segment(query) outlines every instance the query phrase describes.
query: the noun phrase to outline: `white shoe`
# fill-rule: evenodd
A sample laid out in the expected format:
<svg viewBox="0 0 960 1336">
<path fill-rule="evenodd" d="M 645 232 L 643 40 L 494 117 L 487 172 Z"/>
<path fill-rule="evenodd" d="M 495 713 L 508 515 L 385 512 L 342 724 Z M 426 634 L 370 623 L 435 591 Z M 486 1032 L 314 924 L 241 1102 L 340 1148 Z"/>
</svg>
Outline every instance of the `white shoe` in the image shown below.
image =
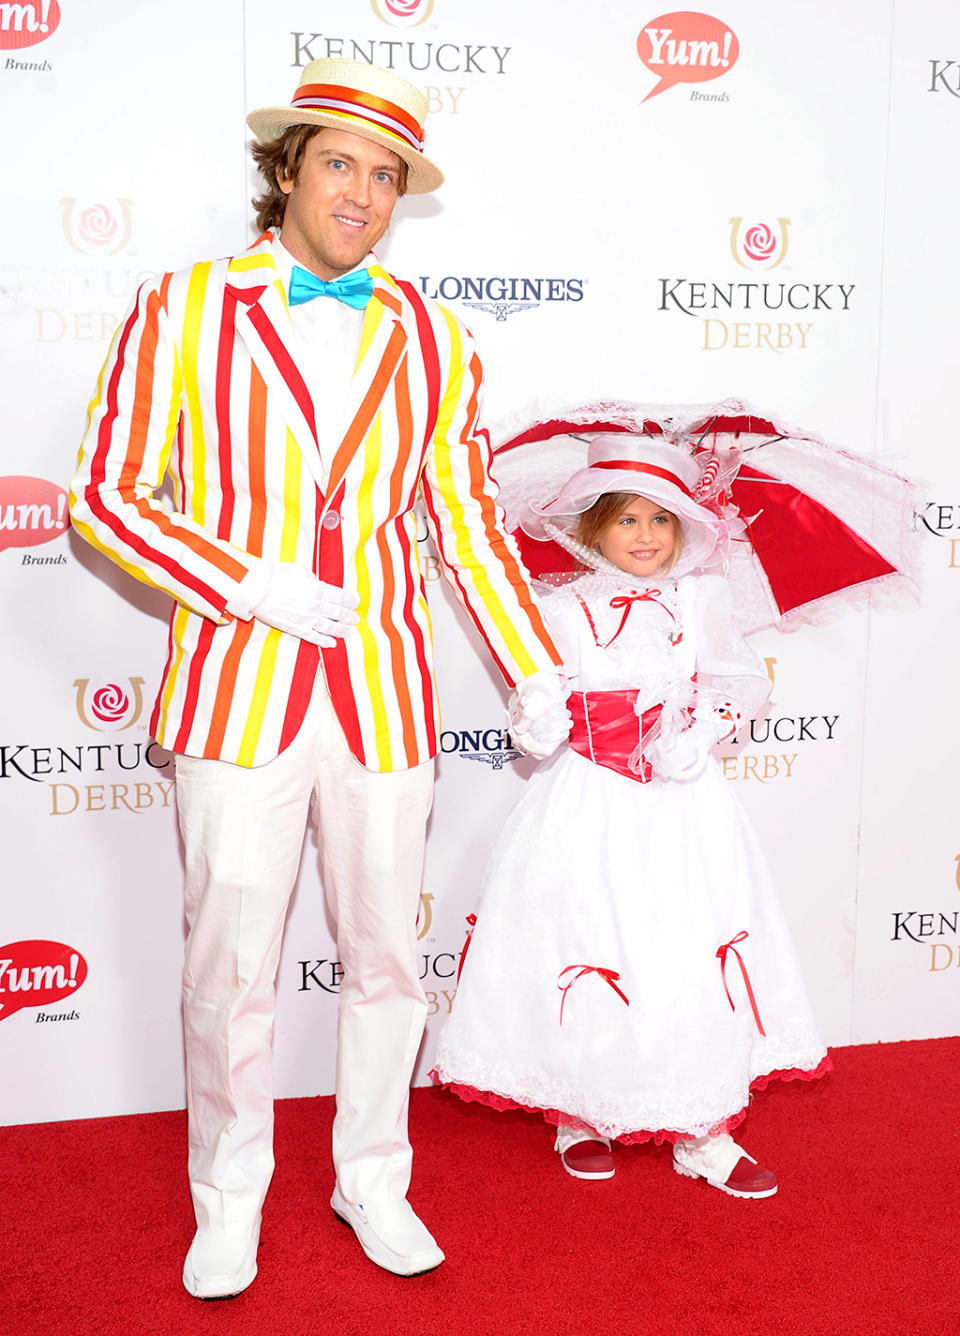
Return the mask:
<svg viewBox="0 0 960 1336">
<path fill-rule="evenodd" d="M 257 1253 L 259 1238 L 259 1225 L 253 1234 L 227 1234 L 222 1231 L 198 1230 L 185 1259 L 182 1282 L 189 1294 L 199 1299 L 216 1299 L 234 1297 L 249 1286 L 257 1274 Z"/>
<path fill-rule="evenodd" d="M 565 1171 L 576 1178 L 594 1180 L 613 1178 L 615 1171 L 610 1140 L 591 1130 L 574 1128 L 561 1122 L 557 1129 L 554 1149 L 559 1153 Z"/>
<path fill-rule="evenodd" d="M 395 1274 L 406 1276 L 419 1274 L 432 1270 L 444 1261 L 444 1255 L 427 1229 L 404 1198 L 396 1201 L 362 1204 L 349 1203 L 336 1186 L 331 1199 L 331 1206 L 338 1218 L 353 1229 L 366 1256 L 379 1266 Z"/>
<path fill-rule="evenodd" d="M 673 1167 L 677 1173 L 693 1178 L 702 1177 L 710 1185 L 732 1196 L 743 1198 L 765 1198 L 776 1194 L 778 1186 L 774 1174 L 758 1165 L 756 1160 L 735 1143 L 731 1136 L 724 1134 L 718 1136 L 679 1140 L 673 1147 Z"/>
</svg>

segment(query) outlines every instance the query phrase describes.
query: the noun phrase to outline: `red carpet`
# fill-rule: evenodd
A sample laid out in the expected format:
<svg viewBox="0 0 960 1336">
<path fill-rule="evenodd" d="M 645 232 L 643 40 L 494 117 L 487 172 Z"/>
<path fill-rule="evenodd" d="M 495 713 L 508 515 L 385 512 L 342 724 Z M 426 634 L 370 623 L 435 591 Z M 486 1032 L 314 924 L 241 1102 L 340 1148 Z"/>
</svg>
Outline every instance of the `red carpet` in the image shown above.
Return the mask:
<svg viewBox="0 0 960 1336">
<path fill-rule="evenodd" d="M 485 1336 L 635 1336 L 956 1336 L 960 1331 L 960 1038 L 834 1050 L 837 1071 L 818 1083 L 775 1086 L 757 1096 L 739 1139 L 780 1177 L 780 1194 L 765 1201 L 740 1201 L 673 1173 L 667 1148 L 619 1148 L 615 1180 L 590 1184 L 562 1173 L 543 1124 L 532 1115 L 496 1113 L 431 1089 L 413 1092 L 411 1119 L 416 1156 L 411 1198 L 447 1253 L 446 1265 L 428 1276 L 403 1280 L 375 1269 L 329 1209 L 331 1099 L 283 1101 L 277 1107 L 277 1171 L 266 1209 L 257 1280 L 236 1300 L 201 1304 L 181 1290 L 180 1267 L 193 1230 L 184 1173 L 185 1115 L 173 1113 L 1 1129 L 0 1314 L 4 1336 L 147 1336 L 260 1336 L 453 1336 L 460 1332 Z"/>
</svg>

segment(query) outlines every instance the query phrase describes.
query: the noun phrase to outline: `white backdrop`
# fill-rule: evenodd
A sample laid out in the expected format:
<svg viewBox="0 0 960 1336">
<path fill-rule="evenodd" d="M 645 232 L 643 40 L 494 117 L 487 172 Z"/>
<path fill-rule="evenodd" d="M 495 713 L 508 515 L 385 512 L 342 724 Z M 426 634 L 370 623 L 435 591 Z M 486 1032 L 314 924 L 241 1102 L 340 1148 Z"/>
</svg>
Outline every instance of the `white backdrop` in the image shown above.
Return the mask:
<svg viewBox="0 0 960 1336">
<path fill-rule="evenodd" d="M 7 1123 L 162 1109 L 184 1103 L 180 1022 L 181 868 L 168 761 L 144 731 L 165 650 L 166 600 L 138 587 L 67 533 L 62 509 L 88 402 L 113 329 L 142 278 L 252 241 L 245 110 L 288 100 L 308 59 L 338 53 L 391 65 L 429 90 L 428 151 L 448 172 L 440 193 L 401 201 L 381 257 L 397 272 L 442 295 L 477 335 L 487 372 L 487 421 L 513 420 L 537 401 L 558 405 L 608 397 L 682 404 L 737 395 L 853 449 L 883 454 L 922 480 L 924 507 L 916 522 L 926 590 L 916 611 L 859 613 L 825 630 L 756 637 L 774 680 L 771 713 L 723 750 L 723 770 L 753 817 L 777 875 L 819 1017 L 831 1045 L 960 1033 L 960 837 L 953 808 L 958 725 L 951 663 L 959 643 L 960 493 L 951 394 L 960 377 L 955 321 L 960 285 L 952 237 L 960 199 L 960 12 L 950 0 L 726 1 L 703 16 L 617 1 L 586 13 L 574 0 L 524 8 L 507 0 L 276 0 L 145 0 L 122 8 L 103 0 L 29 0 L 0 10 L 0 81 L 11 192 L 0 273 L 4 435 L 0 488 L 0 602 L 5 630 L 0 708 L 0 836 L 5 872 L 0 924 L 0 1120 Z M 502 689 L 438 583 L 435 558 L 423 547 L 435 625 L 445 732 L 421 913 L 421 962 L 432 1013 L 417 1079 L 425 1081 L 487 849 L 530 769 L 504 748 Z M 333 1090 L 337 965 L 309 840 L 278 981 L 277 1092 L 290 1097 Z"/>
</svg>

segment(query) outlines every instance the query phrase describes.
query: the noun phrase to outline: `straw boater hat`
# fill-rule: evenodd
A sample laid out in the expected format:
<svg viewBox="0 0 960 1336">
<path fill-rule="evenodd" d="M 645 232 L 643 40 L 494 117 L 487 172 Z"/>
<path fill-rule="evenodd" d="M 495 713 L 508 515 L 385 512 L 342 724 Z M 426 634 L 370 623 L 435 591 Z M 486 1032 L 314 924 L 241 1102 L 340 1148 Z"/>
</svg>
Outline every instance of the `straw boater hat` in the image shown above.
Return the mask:
<svg viewBox="0 0 960 1336">
<path fill-rule="evenodd" d="M 407 193 L 429 193 L 443 182 L 443 173 L 423 154 L 424 130 L 428 102 L 422 91 L 398 75 L 363 62 L 344 59 L 318 59 L 305 66 L 290 106 L 261 108 L 250 113 L 246 122 L 263 143 L 279 137 L 288 128 L 298 125 L 315 125 L 348 131 L 393 151 L 409 166 Z"/>
</svg>

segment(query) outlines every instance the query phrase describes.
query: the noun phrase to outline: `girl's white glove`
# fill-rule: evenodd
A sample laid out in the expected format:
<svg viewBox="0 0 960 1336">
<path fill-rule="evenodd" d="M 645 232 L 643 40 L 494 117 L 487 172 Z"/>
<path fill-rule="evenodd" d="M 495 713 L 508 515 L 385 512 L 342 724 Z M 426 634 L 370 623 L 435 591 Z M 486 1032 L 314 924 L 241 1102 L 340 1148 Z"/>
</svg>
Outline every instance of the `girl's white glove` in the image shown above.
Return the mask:
<svg viewBox="0 0 960 1336">
<path fill-rule="evenodd" d="M 735 734 L 741 723 L 741 714 L 733 702 L 717 699 L 711 704 L 701 704 L 696 709 L 693 722 L 689 728 L 668 738 L 657 737 L 647 750 L 645 756 L 655 774 L 661 779 L 685 782 L 698 778 L 705 768 L 711 749 L 717 742 L 725 740 Z"/>
<path fill-rule="evenodd" d="M 227 605 L 227 611 L 244 621 L 253 617 L 277 629 L 324 648 L 333 647 L 360 619 L 355 610 L 359 603 L 359 596 L 320 580 L 311 571 L 293 564 L 264 560 L 248 572 L 234 597 Z"/>
<path fill-rule="evenodd" d="M 711 723 L 700 721 L 694 723 L 686 730 L 668 739 L 661 736 L 655 739 L 646 750 L 645 757 L 657 777 L 665 780 L 688 782 L 699 777 L 705 768 L 710 750 L 717 740 L 715 727 Z"/>
<path fill-rule="evenodd" d="M 521 681 L 508 699 L 507 718 L 510 736 L 519 750 L 541 760 L 551 755 L 569 735 L 572 725 L 572 718 L 565 704 L 568 693 L 566 678 L 561 671 L 543 670 Z"/>
</svg>

